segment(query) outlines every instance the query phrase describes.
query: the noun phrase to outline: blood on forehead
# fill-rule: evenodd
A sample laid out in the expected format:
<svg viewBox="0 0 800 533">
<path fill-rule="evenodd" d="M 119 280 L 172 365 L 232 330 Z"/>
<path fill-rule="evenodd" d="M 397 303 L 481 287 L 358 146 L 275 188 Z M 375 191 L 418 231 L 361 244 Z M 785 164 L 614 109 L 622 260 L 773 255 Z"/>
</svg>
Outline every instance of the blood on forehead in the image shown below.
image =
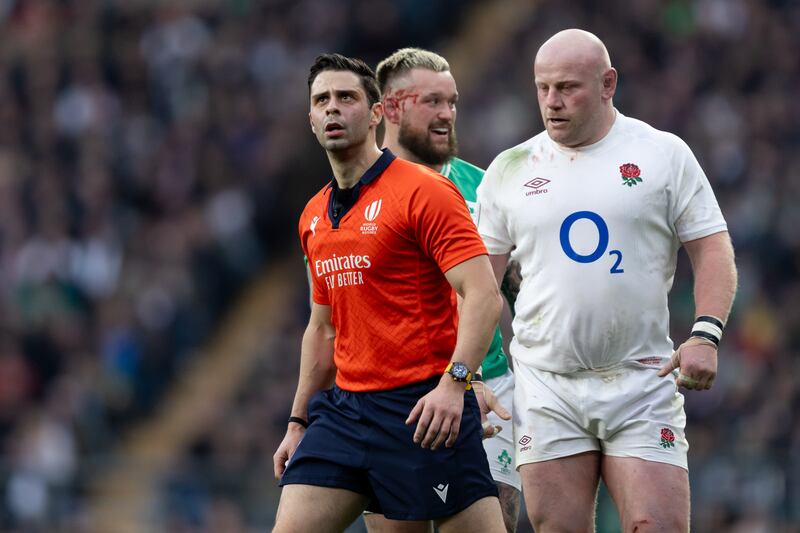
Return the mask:
<svg viewBox="0 0 800 533">
<path fill-rule="evenodd" d="M 410 100 L 412 104 L 416 104 L 419 94 L 407 89 L 400 89 L 393 91 L 388 91 L 384 96 L 384 101 L 389 102 L 400 108 L 406 100 Z"/>
</svg>

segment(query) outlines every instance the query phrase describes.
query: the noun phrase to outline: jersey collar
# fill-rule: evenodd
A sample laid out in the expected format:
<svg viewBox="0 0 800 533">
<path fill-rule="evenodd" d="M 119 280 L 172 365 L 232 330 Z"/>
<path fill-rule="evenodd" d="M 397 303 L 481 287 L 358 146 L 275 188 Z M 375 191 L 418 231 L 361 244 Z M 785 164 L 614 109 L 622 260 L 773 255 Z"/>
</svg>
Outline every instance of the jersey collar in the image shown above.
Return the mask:
<svg viewBox="0 0 800 533">
<path fill-rule="evenodd" d="M 383 153 L 362 176 L 357 183 L 356 188 L 370 183 L 379 177 L 394 160 L 397 157 L 387 148 L 380 149 Z M 328 185 L 328 188 L 338 188 L 336 180 L 332 177 Z"/>
<path fill-rule="evenodd" d="M 385 171 L 386 169 L 396 157 L 388 148 L 381 149 L 383 153 L 379 158 L 365 173 L 360 180 L 361 184 L 364 185 L 368 184 L 373 181 Z"/>
<path fill-rule="evenodd" d="M 452 168 L 452 160 L 449 160 L 442 166 L 439 172 L 441 175 L 448 178 Z"/>
<path fill-rule="evenodd" d="M 359 196 L 362 186 L 367 185 L 377 179 L 395 159 L 396 157 L 388 148 L 384 148 L 380 157 L 376 161 L 362 176 L 353 188 L 342 194 L 346 194 L 345 199 L 341 198 L 337 198 L 338 184 L 334 177 L 327 187 L 332 191 L 328 200 L 328 217 L 331 222 L 333 229 L 338 229 L 339 223 L 349 210 L 356 202 Z"/>
</svg>

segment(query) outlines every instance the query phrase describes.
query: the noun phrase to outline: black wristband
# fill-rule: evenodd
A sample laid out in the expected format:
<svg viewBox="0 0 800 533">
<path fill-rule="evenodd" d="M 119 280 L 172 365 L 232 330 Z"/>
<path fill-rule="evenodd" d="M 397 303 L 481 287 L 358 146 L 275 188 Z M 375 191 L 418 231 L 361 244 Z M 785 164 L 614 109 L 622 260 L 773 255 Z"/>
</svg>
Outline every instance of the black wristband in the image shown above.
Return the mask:
<svg viewBox="0 0 800 533">
<path fill-rule="evenodd" d="M 701 315 L 696 318 L 694 322 L 707 322 L 717 326 L 720 330 L 724 330 L 724 325 L 720 320 L 715 317 L 706 315 Z"/>
<path fill-rule="evenodd" d="M 288 423 L 292 423 L 293 422 L 298 424 L 307 429 L 309 424 L 306 420 L 300 417 L 292 416 L 291 415 L 288 419 Z"/>
<path fill-rule="evenodd" d="M 477 374 L 474 374 L 471 380 L 471 382 L 483 382 L 483 379 L 481 374 L 479 373 L 475 373 Z"/>
<path fill-rule="evenodd" d="M 691 332 L 691 336 L 696 337 L 701 337 L 709 340 L 713 342 L 717 346 L 719 345 L 720 339 L 713 335 L 709 333 L 702 331 L 696 330 Z"/>
</svg>

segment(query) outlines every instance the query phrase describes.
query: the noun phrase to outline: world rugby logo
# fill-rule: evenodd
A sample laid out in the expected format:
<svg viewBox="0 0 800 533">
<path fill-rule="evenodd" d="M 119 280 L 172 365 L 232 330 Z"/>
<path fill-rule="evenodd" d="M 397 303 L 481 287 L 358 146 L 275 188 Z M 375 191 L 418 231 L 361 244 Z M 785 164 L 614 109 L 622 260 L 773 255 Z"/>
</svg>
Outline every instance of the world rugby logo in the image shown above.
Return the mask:
<svg viewBox="0 0 800 533">
<path fill-rule="evenodd" d="M 367 221 L 372 222 L 376 219 L 380 211 L 382 203 L 381 199 L 374 201 L 367 206 L 365 210 L 364 215 Z"/>
</svg>

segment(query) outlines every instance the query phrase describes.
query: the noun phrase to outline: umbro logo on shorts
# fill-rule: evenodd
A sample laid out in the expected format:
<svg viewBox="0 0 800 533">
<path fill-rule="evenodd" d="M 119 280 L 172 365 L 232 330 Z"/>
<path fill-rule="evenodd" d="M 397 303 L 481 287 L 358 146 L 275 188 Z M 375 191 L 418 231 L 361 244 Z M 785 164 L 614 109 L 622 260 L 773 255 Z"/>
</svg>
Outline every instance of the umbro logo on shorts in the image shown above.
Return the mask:
<svg viewBox="0 0 800 533">
<path fill-rule="evenodd" d="M 432 487 L 434 491 L 439 497 L 443 503 L 446 503 L 447 495 L 449 487 L 449 484 L 439 484 L 437 488 L 437 486 Z"/>
</svg>

